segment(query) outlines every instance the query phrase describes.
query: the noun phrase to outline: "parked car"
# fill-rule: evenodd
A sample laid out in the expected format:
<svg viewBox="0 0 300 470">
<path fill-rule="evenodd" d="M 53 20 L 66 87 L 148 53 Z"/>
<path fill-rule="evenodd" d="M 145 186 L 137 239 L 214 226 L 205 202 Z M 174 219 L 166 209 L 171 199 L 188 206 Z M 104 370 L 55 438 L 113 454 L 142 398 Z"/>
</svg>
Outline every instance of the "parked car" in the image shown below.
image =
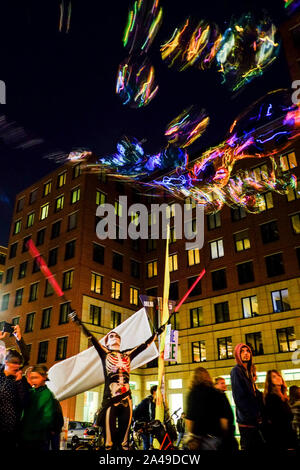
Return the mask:
<svg viewBox="0 0 300 470">
<path fill-rule="evenodd" d="M 71 445 L 72 437 L 73 439 L 75 435 L 76 436 L 81 439 L 84 438 L 84 433 L 86 429 L 92 427 L 92 423 L 88 422 L 76 421 L 70 421 L 69 424 L 68 428 L 67 445 L 69 446 Z"/>
</svg>

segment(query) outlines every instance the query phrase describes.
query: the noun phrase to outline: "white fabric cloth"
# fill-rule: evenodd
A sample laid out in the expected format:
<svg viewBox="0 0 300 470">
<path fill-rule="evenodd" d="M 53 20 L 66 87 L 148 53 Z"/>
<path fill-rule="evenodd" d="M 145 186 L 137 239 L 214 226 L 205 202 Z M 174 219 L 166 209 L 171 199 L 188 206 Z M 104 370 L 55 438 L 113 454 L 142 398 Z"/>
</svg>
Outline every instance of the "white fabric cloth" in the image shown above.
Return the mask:
<svg viewBox="0 0 300 470">
<path fill-rule="evenodd" d="M 93 346 L 73 356 L 60 362 L 51 367 L 48 372 L 49 382 L 46 384 L 59 401 L 69 398 L 98 386 L 104 382 L 104 376 L 101 359 Z M 152 334 L 145 309 L 142 308 L 114 329 L 121 337 L 121 350 L 124 350 L 135 347 L 146 341 Z M 158 351 L 154 341 L 149 347 L 132 360 L 131 365 L 131 370 L 135 369 L 149 362 L 158 356 Z M 99 342 L 104 344 L 104 337 Z"/>
</svg>

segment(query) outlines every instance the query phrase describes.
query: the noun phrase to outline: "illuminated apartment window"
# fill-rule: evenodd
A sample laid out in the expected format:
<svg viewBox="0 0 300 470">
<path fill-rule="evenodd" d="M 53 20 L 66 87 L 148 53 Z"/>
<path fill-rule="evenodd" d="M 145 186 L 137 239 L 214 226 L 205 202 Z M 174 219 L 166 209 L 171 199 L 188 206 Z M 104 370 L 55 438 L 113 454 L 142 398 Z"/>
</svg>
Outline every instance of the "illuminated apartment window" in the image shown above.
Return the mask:
<svg viewBox="0 0 300 470">
<path fill-rule="evenodd" d="M 36 242 L 36 246 L 39 246 L 43 244 L 44 243 L 46 230 L 45 228 L 42 229 L 37 232 Z"/>
<path fill-rule="evenodd" d="M 37 189 L 33 190 L 30 194 L 29 199 L 29 203 L 30 205 L 34 203 L 35 201 L 36 203 L 37 198 L 38 190 Z"/>
<path fill-rule="evenodd" d="M 112 279 L 111 286 L 111 298 L 115 299 L 116 300 L 121 300 L 122 296 L 122 285 L 120 282 L 113 280 Z"/>
<path fill-rule="evenodd" d="M 173 379 L 169 380 L 169 388 L 172 389 L 179 389 L 183 388 L 182 381 L 182 379 Z"/>
<path fill-rule="evenodd" d="M 28 300 L 29 302 L 33 301 L 36 301 L 38 297 L 38 290 L 39 282 L 35 283 L 30 285 L 29 299 Z"/>
<path fill-rule="evenodd" d="M 73 167 L 72 178 L 74 179 L 80 176 L 81 174 L 81 165 L 80 163 L 78 164 Z"/>
<path fill-rule="evenodd" d="M 23 197 L 19 199 L 17 203 L 16 210 L 16 212 L 21 212 L 19 211 L 23 210 L 25 202 L 25 197 Z"/>
<path fill-rule="evenodd" d="M 134 287 L 130 287 L 130 304 L 135 305 L 137 306 L 139 302 L 139 289 Z"/>
<path fill-rule="evenodd" d="M 119 201 L 115 201 L 115 205 L 114 203 L 115 209 L 115 214 L 120 217 L 122 217 L 122 206 Z"/>
<path fill-rule="evenodd" d="M 229 305 L 227 301 L 223 302 L 221 302 L 214 304 L 215 315 L 215 319 L 216 323 L 220 323 L 229 321 L 230 320 L 229 315 Z"/>
<path fill-rule="evenodd" d="M 60 305 L 59 323 L 60 324 L 64 324 L 68 323 L 68 314 L 70 313 L 71 309 L 71 307 L 70 302 L 66 302 Z"/>
<path fill-rule="evenodd" d="M 14 267 L 13 267 L 6 269 L 6 273 L 5 284 L 8 284 L 12 282 L 13 277 Z"/>
<path fill-rule="evenodd" d="M 191 343 L 192 349 L 192 361 L 193 363 L 204 362 L 206 361 L 206 345 L 204 340 L 200 340 L 202 341 L 193 342 Z"/>
<path fill-rule="evenodd" d="M 23 293 L 23 288 L 19 288 L 21 289 L 16 290 L 15 298 L 15 302 L 14 306 L 16 306 L 14 307 L 22 305 Z"/>
<path fill-rule="evenodd" d="M 74 270 L 70 270 L 68 271 L 63 273 L 63 285 L 62 289 L 65 290 L 67 290 L 72 289 L 74 273 Z"/>
<path fill-rule="evenodd" d="M 62 337 L 57 339 L 56 353 L 55 357 L 55 361 L 63 360 L 66 359 L 67 355 L 67 349 L 68 337 Z"/>
<path fill-rule="evenodd" d="M 279 240 L 279 233 L 277 223 L 277 221 L 272 221 L 263 224 L 260 226 L 261 232 L 262 242 L 265 244 Z"/>
<path fill-rule="evenodd" d="M 297 159 L 295 153 L 296 152 L 290 152 L 280 157 L 280 162 L 281 168 L 283 172 L 291 170 L 297 167 Z"/>
<path fill-rule="evenodd" d="M 7 310 L 8 309 L 10 294 L 8 293 L 6 294 L 4 294 L 2 298 L 1 311 Z"/>
<path fill-rule="evenodd" d="M 50 327 L 50 323 L 52 310 L 52 307 L 48 307 L 48 308 L 43 309 L 42 314 L 41 329 L 45 329 Z"/>
<path fill-rule="evenodd" d="M 255 295 L 253 296 L 245 297 L 241 299 L 242 305 L 243 314 L 243 318 L 250 318 L 258 315 L 258 307 L 257 296 Z"/>
<path fill-rule="evenodd" d="M 200 250 L 197 248 L 195 249 L 188 250 L 187 255 L 188 253 L 188 266 L 192 266 L 198 264 L 200 264 Z"/>
<path fill-rule="evenodd" d="M 102 192 L 99 190 L 97 190 L 96 193 L 96 202 L 97 206 L 102 205 L 104 205 L 106 201 L 106 194 Z"/>
<path fill-rule="evenodd" d="M 80 187 L 78 187 L 74 189 L 71 192 L 71 204 L 73 204 L 77 203 L 80 199 Z"/>
<path fill-rule="evenodd" d="M 289 187 L 287 195 L 287 199 L 289 203 L 290 202 L 300 198 L 300 180 L 298 180 L 296 184 L 296 187 L 294 188 Z"/>
<path fill-rule="evenodd" d="M 210 247 L 210 253 L 211 259 L 216 259 L 224 256 L 224 250 L 223 239 L 220 239 L 209 243 Z"/>
<path fill-rule="evenodd" d="M 38 364 L 45 363 L 47 362 L 48 348 L 49 341 L 43 341 L 39 343 L 38 354 L 37 362 Z"/>
<path fill-rule="evenodd" d="M 26 315 L 25 332 L 26 333 L 33 332 L 34 322 L 35 316 L 35 312 L 33 312 Z"/>
<path fill-rule="evenodd" d="M 267 210 L 272 209 L 274 206 L 273 200 L 273 196 L 271 192 L 267 192 L 260 195 L 261 197 L 260 210 L 261 212 Z"/>
<path fill-rule="evenodd" d="M 103 276 L 100 275 L 92 272 L 91 275 L 91 291 L 96 293 L 98 294 L 102 294 L 102 288 L 103 280 Z"/>
<path fill-rule="evenodd" d="M 169 271 L 172 272 L 178 270 L 178 256 L 177 254 L 173 254 L 169 256 Z"/>
<path fill-rule="evenodd" d="M 300 234 L 300 213 L 298 213 L 291 216 L 290 217 L 292 227 L 294 234 Z"/>
<path fill-rule="evenodd" d="M 50 204 L 48 203 L 46 204 L 41 206 L 40 211 L 40 220 L 44 220 L 48 217 L 49 213 L 49 208 Z"/>
<path fill-rule="evenodd" d="M 101 324 L 101 307 L 94 305 L 91 304 L 89 310 L 89 320 L 93 325 L 100 326 Z"/>
<path fill-rule="evenodd" d="M 221 217 L 220 212 L 216 212 L 218 213 L 208 215 L 207 218 L 207 220 L 208 230 L 212 230 L 221 227 Z"/>
<path fill-rule="evenodd" d="M 281 328 L 276 330 L 277 335 L 278 345 L 279 352 L 289 352 L 296 351 L 297 349 L 297 342 L 294 327 L 290 326 L 292 327 Z"/>
<path fill-rule="evenodd" d="M 176 232 L 175 227 L 171 227 L 170 229 L 169 238 L 169 244 L 177 242 L 176 241 Z"/>
<path fill-rule="evenodd" d="M 30 212 L 32 213 L 28 214 L 27 219 L 27 226 L 26 224 L 27 228 L 28 228 L 32 226 L 33 226 L 35 218 L 35 212 Z"/>
<path fill-rule="evenodd" d="M 56 198 L 55 203 L 55 212 L 58 212 L 62 210 L 64 206 L 64 195 L 60 195 L 60 196 Z"/>
<path fill-rule="evenodd" d="M 121 312 L 111 311 L 111 317 L 110 328 L 113 329 L 117 327 L 121 322 Z"/>
<path fill-rule="evenodd" d="M 65 185 L 66 181 L 66 176 L 67 172 L 66 171 L 58 175 L 57 180 L 57 188 L 59 188 Z"/>
<path fill-rule="evenodd" d="M 26 275 L 27 266 L 28 262 L 26 261 L 24 261 L 24 262 L 20 264 L 19 271 L 18 279 L 23 279 Z"/>
<path fill-rule="evenodd" d="M 218 354 L 218 360 L 225 359 L 233 358 L 232 336 L 227 336 L 229 337 L 218 338 L 217 340 Z"/>
<path fill-rule="evenodd" d="M 266 268 L 267 272 L 267 276 L 270 277 L 281 275 L 285 273 L 284 265 L 283 262 L 282 253 L 277 253 L 265 257 Z"/>
<path fill-rule="evenodd" d="M 151 278 L 157 276 L 157 260 L 147 263 L 147 278 Z"/>
<path fill-rule="evenodd" d="M 244 230 L 235 234 L 234 233 L 234 238 L 235 248 L 237 252 L 243 251 L 248 249 L 251 247 L 249 235 L 248 230 L 247 228 L 246 230 Z"/>
<path fill-rule="evenodd" d="M 282 290 L 272 291 L 271 294 L 273 308 L 273 312 L 275 313 L 287 311 L 291 309 L 289 297 L 288 293 L 288 289 L 280 289 Z"/>
<path fill-rule="evenodd" d="M 193 328 L 203 326 L 204 322 L 203 317 L 203 308 L 201 307 L 198 307 L 190 309 L 190 327 Z"/>
<path fill-rule="evenodd" d="M 52 181 L 48 181 L 48 182 L 44 184 L 43 192 L 43 196 L 46 196 L 51 193 L 52 185 Z"/>
<path fill-rule="evenodd" d="M 253 356 L 263 355 L 264 353 L 263 345 L 262 340 L 262 333 L 260 332 L 256 332 L 252 333 L 249 333 L 245 335 L 245 341 L 248 346 L 250 346 L 253 354 Z"/>
<path fill-rule="evenodd" d="M 16 221 L 14 225 L 14 227 L 13 234 L 17 234 L 20 233 L 22 224 L 22 220 L 20 219 Z"/>
</svg>

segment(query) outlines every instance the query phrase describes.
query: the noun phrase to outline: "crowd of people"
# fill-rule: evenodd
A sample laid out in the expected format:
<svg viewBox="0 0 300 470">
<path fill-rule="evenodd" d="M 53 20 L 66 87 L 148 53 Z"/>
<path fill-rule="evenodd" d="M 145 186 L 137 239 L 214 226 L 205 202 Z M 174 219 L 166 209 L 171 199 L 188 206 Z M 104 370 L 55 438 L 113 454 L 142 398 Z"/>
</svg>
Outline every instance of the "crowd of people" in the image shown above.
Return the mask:
<svg viewBox="0 0 300 470">
<path fill-rule="evenodd" d="M 13 332 L 19 350 L 11 349 L 6 350 L 3 363 L 0 367 L 0 441 L 5 448 L 10 450 L 18 447 L 25 450 L 59 450 L 61 429 L 64 423 L 61 406 L 47 386 L 47 368 L 41 364 L 24 369 L 28 363 L 27 349 L 22 337 L 20 329 L 16 324 Z M 256 451 L 266 449 L 281 451 L 300 449 L 300 387 L 295 385 L 290 387 L 289 394 L 284 379 L 278 370 L 269 370 L 266 375 L 264 392 L 260 391 L 256 384 L 257 377 L 251 349 L 248 345 L 240 343 L 234 349 L 236 365 L 231 372 L 231 380 L 232 394 L 236 409 L 236 420 L 240 437 L 240 449 L 247 451 Z M 223 450 L 235 453 L 239 448 L 236 438 L 236 429 L 234 413 L 225 393 L 227 388 L 224 378 L 218 377 L 213 381 L 208 371 L 202 367 L 197 367 L 194 371 L 187 397 L 185 410 L 177 421 L 176 425 L 178 433 L 176 446 L 192 450 Z M 137 354 L 151 343 L 157 332 L 142 345 L 132 350 L 119 353 L 120 337 L 114 332 L 107 336 L 105 346 L 98 352 L 106 368 L 108 390 L 115 390 L 122 385 L 122 413 L 129 411 L 130 419 L 126 419 L 121 445 L 123 449 L 127 446 L 126 435 L 131 422 L 132 411 L 129 384 L 130 361 L 132 354 Z M 149 422 L 155 419 L 155 407 L 157 386 L 153 386 L 148 397 L 143 400 L 134 411 L 134 419 Z M 104 414 L 106 425 L 106 439 L 110 439 L 109 444 L 114 443 L 115 416 L 122 421 L 122 415 L 118 411 L 119 405 L 113 401 L 114 396 L 106 398 Z M 152 437 L 148 433 L 142 435 L 144 449 L 148 450 L 152 444 Z M 119 370 L 122 364 L 123 375 L 121 384 Z M 98 350 L 99 342 L 92 338 L 92 342 Z M 0 340 L 4 339 L 7 333 L 0 333 Z M 114 349 L 110 349 L 110 342 L 114 345 Z M 109 356 L 113 351 L 116 356 Z"/>
</svg>

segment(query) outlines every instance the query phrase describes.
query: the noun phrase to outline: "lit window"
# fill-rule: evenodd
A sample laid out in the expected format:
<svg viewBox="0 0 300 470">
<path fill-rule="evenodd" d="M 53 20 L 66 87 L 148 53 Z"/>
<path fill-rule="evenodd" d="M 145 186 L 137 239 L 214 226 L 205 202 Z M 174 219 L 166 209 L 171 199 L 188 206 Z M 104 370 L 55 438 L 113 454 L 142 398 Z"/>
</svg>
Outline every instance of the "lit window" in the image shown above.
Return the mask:
<svg viewBox="0 0 300 470">
<path fill-rule="evenodd" d="M 14 227 L 13 234 L 17 234 L 20 233 L 21 229 L 22 222 L 21 219 L 19 220 L 17 220 L 14 225 Z"/>
<path fill-rule="evenodd" d="M 178 270 L 178 258 L 177 254 L 174 254 L 169 256 L 169 271 L 172 272 Z"/>
<path fill-rule="evenodd" d="M 248 230 L 244 230 L 235 234 L 234 235 L 235 248 L 237 252 L 243 251 L 249 249 L 251 245 L 250 242 L 250 240 Z"/>
<path fill-rule="evenodd" d="M 52 181 L 50 181 L 44 184 L 43 192 L 43 196 L 46 196 L 51 193 L 52 183 Z"/>
<path fill-rule="evenodd" d="M 218 356 L 219 360 L 224 359 L 228 359 L 233 357 L 232 338 L 231 336 L 228 337 L 218 338 L 217 342 L 218 348 Z"/>
<path fill-rule="evenodd" d="M 290 202 L 300 198 L 300 180 L 298 180 L 296 184 L 296 187 L 294 188 L 289 187 L 287 195 L 287 199 L 289 203 Z"/>
<path fill-rule="evenodd" d="M 91 304 L 90 306 L 89 313 L 89 319 L 90 321 L 93 325 L 100 326 L 101 322 L 101 307 L 94 305 Z"/>
<path fill-rule="evenodd" d="M 50 321 L 51 317 L 52 307 L 50 307 L 43 309 L 42 314 L 42 316 L 41 329 L 45 329 L 50 327 Z"/>
<path fill-rule="evenodd" d="M 188 266 L 192 266 L 200 263 L 200 251 L 197 247 L 196 249 L 188 250 Z"/>
<path fill-rule="evenodd" d="M 64 173 L 59 174 L 57 180 L 57 187 L 59 188 L 65 185 L 66 181 L 66 172 L 62 172 Z"/>
<path fill-rule="evenodd" d="M 58 338 L 57 341 L 56 354 L 55 359 L 56 361 L 65 359 L 67 356 L 67 349 L 68 337 L 61 337 L 63 338 Z"/>
<path fill-rule="evenodd" d="M 121 300 L 122 292 L 122 285 L 120 282 L 113 280 L 112 279 L 111 288 L 111 298 L 118 300 Z"/>
<path fill-rule="evenodd" d="M 8 293 L 6 294 L 4 294 L 2 298 L 1 310 L 3 311 L 8 309 L 10 294 Z"/>
<path fill-rule="evenodd" d="M 35 213 L 33 212 L 29 214 L 28 213 L 27 220 L 27 228 L 28 228 L 32 226 L 33 226 L 35 217 Z"/>
<path fill-rule="evenodd" d="M 48 203 L 46 204 L 42 206 L 41 205 L 40 212 L 40 220 L 43 220 L 47 218 L 49 214 L 49 206 L 50 204 Z"/>
<path fill-rule="evenodd" d="M 224 256 L 224 252 L 223 239 L 221 239 L 216 241 L 210 242 L 210 247 L 211 259 L 214 259 L 219 258 Z"/>
<path fill-rule="evenodd" d="M 202 340 L 200 341 L 190 343 L 192 344 L 192 362 L 205 362 L 206 360 L 206 346 L 205 341 Z"/>
<path fill-rule="evenodd" d="M 290 310 L 291 308 L 288 293 L 288 289 L 282 289 L 280 290 L 271 292 L 273 311 L 276 313 Z"/>
<path fill-rule="evenodd" d="M 147 277 L 149 278 L 153 278 L 151 277 L 157 276 L 157 261 L 154 261 L 147 263 Z"/>
<path fill-rule="evenodd" d="M 268 168 L 266 164 L 262 164 L 264 165 L 260 165 L 260 166 L 253 169 L 252 173 L 256 181 L 260 181 L 263 180 L 268 179 Z"/>
<path fill-rule="evenodd" d="M 96 192 L 96 204 L 99 205 L 104 205 L 106 201 L 106 195 L 102 192 L 98 190 Z"/>
<path fill-rule="evenodd" d="M 38 282 L 30 285 L 29 300 L 28 300 L 29 302 L 37 300 L 38 296 L 38 288 L 39 284 Z"/>
<path fill-rule="evenodd" d="M 79 201 L 80 199 L 80 187 L 76 188 L 71 191 L 71 204 L 73 204 Z"/>
<path fill-rule="evenodd" d="M 71 309 L 70 302 L 68 302 L 61 304 L 60 307 L 59 324 L 63 324 L 68 323 L 68 314 L 69 314 Z"/>
<path fill-rule="evenodd" d="M 134 305 L 138 305 L 139 301 L 139 290 L 138 288 L 130 287 L 130 304 Z"/>
<path fill-rule="evenodd" d="M 169 388 L 172 389 L 181 389 L 182 387 L 182 379 L 172 379 L 170 380 L 169 381 Z"/>
<path fill-rule="evenodd" d="M 199 327 L 203 325 L 203 308 L 201 307 L 195 307 L 197 308 L 190 309 L 190 322 L 191 328 Z"/>
<path fill-rule="evenodd" d="M 294 151 L 280 157 L 280 163 L 282 171 L 287 171 L 291 170 L 296 167 L 297 167 L 297 161 L 296 156 Z"/>
<path fill-rule="evenodd" d="M 297 349 L 297 342 L 294 327 L 286 327 L 288 328 L 284 328 L 278 329 L 276 330 L 278 342 L 279 352 L 289 352 L 296 351 Z"/>
<path fill-rule="evenodd" d="M 120 217 L 122 217 L 122 206 L 119 201 L 115 201 L 115 214 Z"/>
<path fill-rule="evenodd" d="M 253 296 L 246 297 L 241 299 L 242 303 L 243 314 L 243 318 L 248 318 L 253 317 L 258 315 L 258 307 L 257 296 L 255 295 Z"/>
<path fill-rule="evenodd" d="M 69 270 L 63 274 L 63 290 L 67 290 L 72 288 L 74 272 L 74 270 Z"/>
<path fill-rule="evenodd" d="M 39 343 L 38 354 L 37 362 L 38 364 L 47 362 L 48 346 L 49 341 L 43 341 Z"/>
<path fill-rule="evenodd" d="M 121 322 L 121 314 L 120 312 L 112 311 L 111 314 L 111 319 L 110 328 L 113 329 L 117 327 Z"/>
<path fill-rule="evenodd" d="M 103 276 L 100 275 L 95 273 L 91 273 L 91 291 L 100 294 L 102 293 L 102 290 Z"/>
<path fill-rule="evenodd" d="M 271 192 L 267 192 L 260 195 L 260 205 L 259 203 L 260 210 L 261 212 L 267 210 L 272 209 L 274 206 L 273 200 L 273 196 Z"/>
<path fill-rule="evenodd" d="M 56 197 L 55 204 L 55 212 L 57 212 L 63 209 L 64 203 L 64 195 L 62 195 L 57 198 Z"/>
<path fill-rule="evenodd" d="M 81 165 L 80 163 L 76 165 L 73 168 L 73 177 L 72 175 L 73 179 L 74 179 L 80 176 L 81 174 Z"/>
<path fill-rule="evenodd" d="M 300 213 L 296 213 L 298 214 L 295 214 L 290 217 L 293 230 L 294 234 L 300 234 Z"/>
</svg>

